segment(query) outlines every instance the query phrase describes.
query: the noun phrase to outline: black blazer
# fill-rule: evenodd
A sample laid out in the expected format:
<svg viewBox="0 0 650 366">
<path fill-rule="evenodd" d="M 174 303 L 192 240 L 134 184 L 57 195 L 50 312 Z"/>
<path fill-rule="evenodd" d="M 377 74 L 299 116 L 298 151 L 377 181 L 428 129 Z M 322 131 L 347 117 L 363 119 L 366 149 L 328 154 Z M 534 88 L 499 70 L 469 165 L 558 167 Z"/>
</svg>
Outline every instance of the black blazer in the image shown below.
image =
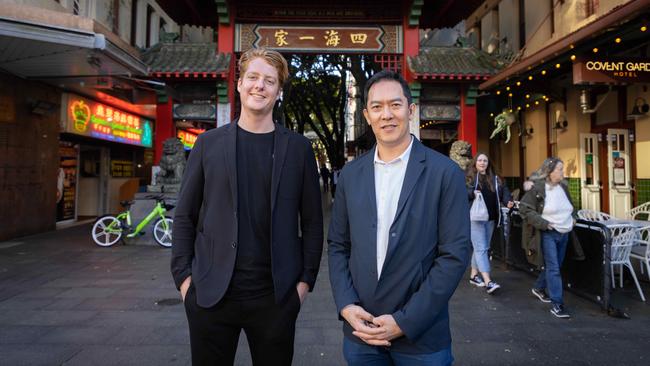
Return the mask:
<svg viewBox="0 0 650 366">
<path fill-rule="evenodd" d="M 177 289 L 190 274 L 196 290 L 197 302 L 202 307 L 211 307 L 222 298 L 229 286 L 236 258 L 238 237 L 236 144 L 237 124 L 236 120 L 226 126 L 203 133 L 198 138 L 188 160 L 183 179 L 174 218 L 171 269 Z M 276 124 L 271 189 L 271 234 L 272 272 L 276 303 L 292 292 L 299 281 L 306 281 L 312 291 L 318 273 L 322 251 L 323 229 L 321 199 L 316 162 L 309 140 L 304 137 Z"/>
</svg>

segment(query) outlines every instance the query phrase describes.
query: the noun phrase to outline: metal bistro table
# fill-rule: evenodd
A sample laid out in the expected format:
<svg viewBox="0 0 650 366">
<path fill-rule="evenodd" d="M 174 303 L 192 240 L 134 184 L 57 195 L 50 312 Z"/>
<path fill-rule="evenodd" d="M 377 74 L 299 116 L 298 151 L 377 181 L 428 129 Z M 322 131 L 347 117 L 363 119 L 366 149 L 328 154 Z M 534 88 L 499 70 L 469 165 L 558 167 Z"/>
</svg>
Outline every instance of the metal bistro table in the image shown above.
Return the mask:
<svg viewBox="0 0 650 366">
<path fill-rule="evenodd" d="M 611 219 L 603 221 L 602 222 L 605 226 L 616 225 L 629 225 L 634 227 L 638 229 L 646 226 L 650 226 L 650 221 L 642 220 L 623 219 L 617 218 L 611 218 Z"/>
</svg>

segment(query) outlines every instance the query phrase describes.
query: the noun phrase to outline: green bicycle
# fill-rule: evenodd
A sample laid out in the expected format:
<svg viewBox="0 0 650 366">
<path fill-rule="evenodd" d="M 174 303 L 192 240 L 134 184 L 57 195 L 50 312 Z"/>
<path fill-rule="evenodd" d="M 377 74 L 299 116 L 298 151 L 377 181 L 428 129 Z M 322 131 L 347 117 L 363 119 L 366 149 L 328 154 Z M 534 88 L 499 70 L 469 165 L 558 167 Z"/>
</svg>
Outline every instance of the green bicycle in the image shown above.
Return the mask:
<svg viewBox="0 0 650 366">
<path fill-rule="evenodd" d="M 150 196 L 149 198 L 158 200 L 152 211 L 133 229 L 130 208 L 134 201 L 123 201 L 119 203 L 126 208 L 126 211 L 115 216 L 107 215 L 98 218 L 92 228 L 92 238 L 97 245 L 104 247 L 108 247 L 113 245 L 119 241 L 126 233 L 126 238 L 132 238 L 140 234 L 144 234 L 143 230 L 153 219 L 157 218 L 153 226 L 153 236 L 156 242 L 163 247 L 168 248 L 172 246 L 172 228 L 173 222 L 172 218 L 165 216 L 166 211 L 170 210 L 175 206 L 165 203 L 163 196 Z"/>
</svg>

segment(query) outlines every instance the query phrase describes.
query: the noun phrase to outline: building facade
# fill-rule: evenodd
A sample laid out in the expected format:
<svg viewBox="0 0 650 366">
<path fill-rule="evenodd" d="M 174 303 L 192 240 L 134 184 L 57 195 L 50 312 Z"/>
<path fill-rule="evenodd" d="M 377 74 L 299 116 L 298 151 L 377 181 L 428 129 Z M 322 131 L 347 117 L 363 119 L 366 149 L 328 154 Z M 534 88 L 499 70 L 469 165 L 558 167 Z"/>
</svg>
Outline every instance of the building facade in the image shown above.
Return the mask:
<svg viewBox="0 0 650 366">
<path fill-rule="evenodd" d="M 120 211 L 119 200 L 130 198 L 150 177 L 156 137 L 156 115 L 158 95 L 164 94 L 164 88 L 148 82 L 149 66 L 142 61 L 141 48 L 154 46 L 169 33 L 178 33 L 181 27 L 169 17 L 155 1 L 69 0 L 26 0 L 0 2 L 0 147 L 0 240 L 51 230 L 58 224 Z"/>
<path fill-rule="evenodd" d="M 539 167 L 546 157 L 557 156 L 565 162 L 565 170 L 573 200 L 578 207 L 602 211 L 621 217 L 631 208 L 650 200 L 650 167 L 642 158 L 650 153 L 650 116 L 648 112 L 650 72 L 650 38 L 648 34 L 650 1 L 596 0 L 536 1 L 524 0 L 484 1 L 466 21 L 469 36 L 476 47 L 492 54 L 508 64 L 500 72 L 480 85 L 478 143 L 479 150 L 488 152 L 513 188 L 520 188 L 523 180 Z M 516 122 L 511 126 L 513 137 L 507 144 L 500 134 L 491 140 L 494 117 L 503 113 L 514 116 Z"/>
</svg>

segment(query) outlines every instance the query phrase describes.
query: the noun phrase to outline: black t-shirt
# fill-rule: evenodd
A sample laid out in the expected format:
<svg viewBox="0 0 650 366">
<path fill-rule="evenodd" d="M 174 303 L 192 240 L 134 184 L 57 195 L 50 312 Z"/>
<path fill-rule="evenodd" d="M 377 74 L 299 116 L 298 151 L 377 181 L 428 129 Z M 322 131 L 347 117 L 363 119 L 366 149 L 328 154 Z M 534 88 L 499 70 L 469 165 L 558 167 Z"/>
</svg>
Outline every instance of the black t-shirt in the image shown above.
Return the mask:
<svg viewBox="0 0 650 366">
<path fill-rule="evenodd" d="M 269 295 L 273 293 L 274 287 L 272 278 L 271 255 L 271 185 L 274 143 L 274 132 L 258 134 L 249 132 L 237 127 L 237 153 L 238 207 L 238 246 L 235 266 L 230 285 L 225 297 L 232 300 L 247 300 Z"/>
<path fill-rule="evenodd" d="M 479 175 L 479 189 L 481 192 L 488 210 L 489 218 L 490 221 L 497 220 L 499 216 L 498 209 L 497 196 L 495 181 L 491 181 L 492 187 L 495 191 L 490 190 L 490 187 L 487 181 L 487 177 L 484 175 Z"/>
</svg>

